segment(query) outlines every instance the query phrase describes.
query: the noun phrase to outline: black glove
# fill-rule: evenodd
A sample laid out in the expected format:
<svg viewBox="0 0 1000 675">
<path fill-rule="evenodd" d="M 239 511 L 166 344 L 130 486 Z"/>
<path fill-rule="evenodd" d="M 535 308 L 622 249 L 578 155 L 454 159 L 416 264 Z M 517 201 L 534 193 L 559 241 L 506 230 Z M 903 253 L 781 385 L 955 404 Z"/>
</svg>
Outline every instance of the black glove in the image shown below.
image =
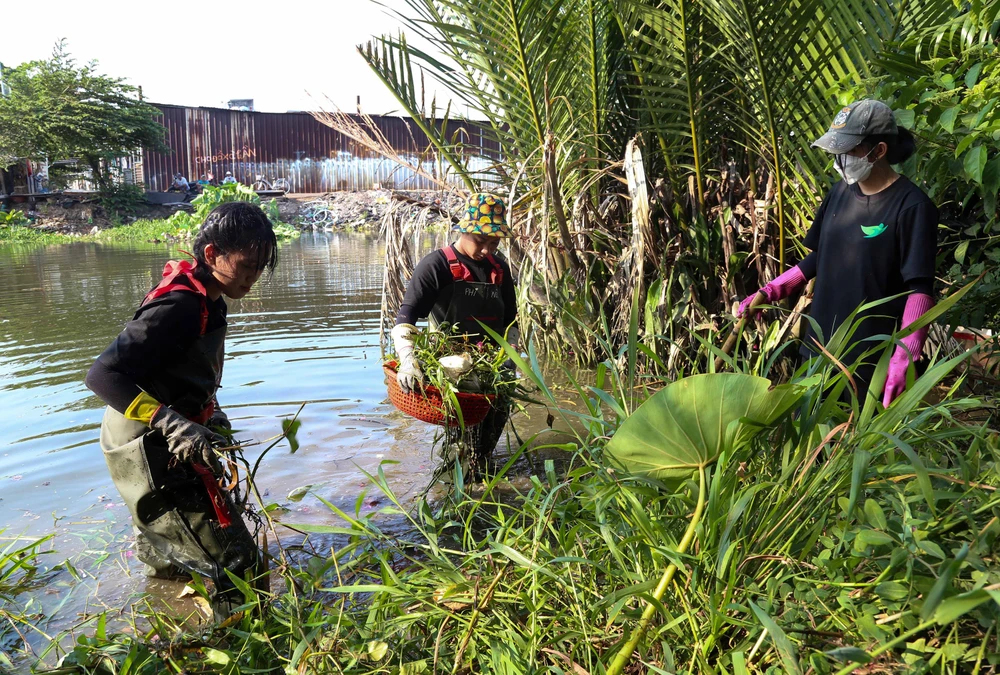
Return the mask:
<svg viewBox="0 0 1000 675">
<path fill-rule="evenodd" d="M 212 447 L 213 443 L 229 444 L 222 436 L 201 425 L 189 420 L 167 406 L 161 406 L 150 420 L 150 427 L 159 431 L 164 435 L 169 450 L 179 461 L 200 463 L 207 466 L 219 476 L 222 472 L 222 467 Z"/>
<path fill-rule="evenodd" d="M 210 427 L 220 427 L 228 430 L 232 430 L 231 422 L 225 412 L 220 407 L 216 406 L 213 413 L 206 426 Z"/>
</svg>

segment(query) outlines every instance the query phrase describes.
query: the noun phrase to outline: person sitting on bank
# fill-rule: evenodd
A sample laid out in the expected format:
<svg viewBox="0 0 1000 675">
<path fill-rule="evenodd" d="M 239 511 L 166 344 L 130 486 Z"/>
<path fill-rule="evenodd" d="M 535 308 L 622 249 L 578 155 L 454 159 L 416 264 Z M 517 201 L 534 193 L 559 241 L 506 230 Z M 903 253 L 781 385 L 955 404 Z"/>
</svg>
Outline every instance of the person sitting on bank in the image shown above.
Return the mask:
<svg viewBox="0 0 1000 675">
<path fill-rule="evenodd" d="M 418 330 L 414 324 L 426 317 L 432 329 L 444 323 L 455 326 L 473 342 L 485 339 L 479 321 L 501 335 L 506 334 L 510 343 L 518 343 L 516 294 L 513 277 L 508 263 L 497 253 L 500 240 L 511 235 L 504 201 L 499 197 L 484 193 L 477 193 L 468 198 L 463 216 L 453 229 L 461 233 L 457 241 L 427 255 L 418 263 L 409 282 L 391 334 L 399 362 L 396 380 L 404 392 L 418 391 L 423 383 L 423 374 L 415 357 L 412 336 Z M 498 401 L 475 432 L 472 460 L 480 467 L 493 452 L 509 416 L 510 401 Z"/>
<path fill-rule="evenodd" d="M 171 186 L 168 190 L 169 191 L 188 192 L 190 189 L 190 185 L 184 176 L 179 172 L 174 174 Z"/>
<path fill-rule="evenodd" d="M 97 359 L 86 376 L 86 385 L 107 404 L 99 440 L 113 480 L 131 514 L 136 532 L 136 552 L 151 577 L 173 577 L 191 571 L 215 580 L 215 606 L 224 609 L 240 598 L 225 570 L 239 576 L 263 573 L 262 556 L 230 494 L 215 483 L 222 470 L 214 447 L 231 445 L 211 428 L 232 428 L 216 397 L 221 379 L 227 323 L 227 306 L 223 296 L 236 299 L 246 296 L 265 270 L 275 269 L 278 248 L 271 222 L 258 206 L 242 201 L 220 205 L 209 214 L 193 242 L 194 261 L 168 261 L 161 282 L 148 293 L 122 332 Z"/>
<path fill-rule="evenodd" d="M 223 185 L 229 184 L 233 184 L 237 182 L 233 175 L 231 171 L 226 171 L 225 176 L 222 182 Z"/>
</svg>

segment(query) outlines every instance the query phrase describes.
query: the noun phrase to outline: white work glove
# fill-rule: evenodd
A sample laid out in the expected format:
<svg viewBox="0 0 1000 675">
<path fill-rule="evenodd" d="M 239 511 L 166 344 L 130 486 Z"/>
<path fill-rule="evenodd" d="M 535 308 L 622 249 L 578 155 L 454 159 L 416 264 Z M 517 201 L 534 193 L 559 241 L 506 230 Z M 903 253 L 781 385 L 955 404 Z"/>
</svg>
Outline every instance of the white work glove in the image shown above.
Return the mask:
<svg viewBox="0 0 1000 675">
<path fill-rule="evenodd" d="M 391 332 L 395 351 L 399 360 L 397 372 L 397 382 L 404 393 L 412 393 L 422 387 L 424 380 L 423 374 L 418 365 L 414 356 L 414 345 L 411 337 L 413 333 L 417 332 L 417 328 L 411 324 L 397 324 Z"/>
</svg>

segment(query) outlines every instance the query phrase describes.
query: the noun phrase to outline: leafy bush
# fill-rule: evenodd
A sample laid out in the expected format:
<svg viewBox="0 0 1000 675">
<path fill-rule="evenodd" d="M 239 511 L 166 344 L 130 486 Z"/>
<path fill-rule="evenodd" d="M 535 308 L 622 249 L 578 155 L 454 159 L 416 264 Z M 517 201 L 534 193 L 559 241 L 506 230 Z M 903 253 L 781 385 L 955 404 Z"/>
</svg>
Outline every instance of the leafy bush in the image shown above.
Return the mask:
<svg viewBox="0 0 1000 675">
<path fill-rule="evenodd" d="M 11 211 L 0 211 L 0 227 L 13 227 L 29 225 L 31 221 L 21 210 L 13 210 Z"/>
<path fill-rule="evenodd" d="M 262 207 L 274 227 L 276 235 L 281 239 L 293 238 L 299 236 L 298 230 L 282 221 L 276 200 L 272 199 L 262 206 L 259 196 L 253 189 L 238 183 L 220 185 L 219 187 L 206 186 L 201 194 L 194 198 L 191 203 L 195 212 L 178 211 L 171 215 L 166 222 L 179 235 L 188 235 L 195 234 L 212 210 L 223 203 L 242 201 L 252 203 Z"/>
<path fill-rule="evenodd" d="M 145 203 L 145 191 L 141 186 L 122 183 L 110 183 L 99 192 L 99 202 L 111 218 L 117 218 L 134 215 L 138 207 Z"/>
</svg>

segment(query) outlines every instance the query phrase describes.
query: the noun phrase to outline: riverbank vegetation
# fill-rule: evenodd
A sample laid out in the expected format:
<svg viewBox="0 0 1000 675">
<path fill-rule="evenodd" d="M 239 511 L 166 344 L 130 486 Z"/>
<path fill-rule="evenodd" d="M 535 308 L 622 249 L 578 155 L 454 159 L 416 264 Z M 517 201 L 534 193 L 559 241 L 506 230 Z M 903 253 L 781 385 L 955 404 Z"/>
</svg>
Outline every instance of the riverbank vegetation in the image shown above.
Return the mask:
<svg viewBox="0 0 1000 675">
<path fill-rule="evenodd" d="M 633 339 L 619 356 L 599 363 L 600 389 L 577 381 L 574 405 L 544 380 L 534 346 L 523 360 L 513 348 L 506 349 L 570 433 L 542 432 L 512 452 L 488 481 L 470 486 L 456 467 L 453 492 L 441 502 L 405 507 L 380 472 L 369 478 L 389 504 L 377 512 L 363 509 L 364 493 L 351 514 L 327 503 L 336 525 L 293 525 L 311 537 L 296 553 L 274 550 L 285 589 L 272 595 L 241 585 L 246 601 L 239 614 L 221 624 L 195 629 L 164 612 L 139 612 L 134 631 L 106 631 L 104 615 L 87 619 L 68 648 L 52 646 L 42 659 L 59 672 L 312 672 L 393 673 L 474 672 L 847 673 L 863 667 L 863 672 L 995 672 L 999 665 L 1000 574 L 995 555 L 1000 526 L 1000 441 L 982 401 L 959 397 L 956 375 L 967 354 L 937 361 L 887 412 L 878 413 L 876 400 L 858 401 L 852 392 L 852 373 L 835 360 L 840 348 L 795 373 L 791 383 L 769 390 L 769 360 L 735 361 L 734 373 L 700 373 L 668 385 L 632 369 L 642 345 Z M 507 474 L 523 455 L 549 446 L 565 451 L 559 461 L 546 460 L 520 489 Z M 381 530 L 385 517 L 405 518 L 406 532 Z M 882 344 L 880 374 L 883 378 L 891 349 Z M 640 633 L 644 612 L 653 618 Z"/>
<path fill-rule="evenodd" d="M 16 210 L 0 215 L 0 243 L 27 243 L 42 244 L 65 243 L 76 241 L 94 241 L 104 243 L 160 243 L 193 238 L 210 211 L 220 204 L 233 201 L 247 201 L 261 206 L 271 221 L 279 240 L 296 238 L 300 233 L 296 227 L 282 221 L 276 200 L 272 199 L 262 203 L 259 196 L 251 189 L 238 184 L 207 188 L 191 201 L 193 211 L 176 211 L 170 218 L 154 220 L 141 219 L 129 224 L 104 229 L 92 234 L 70 235 L 33 228 L 24 213 Z"/>
</svg>

